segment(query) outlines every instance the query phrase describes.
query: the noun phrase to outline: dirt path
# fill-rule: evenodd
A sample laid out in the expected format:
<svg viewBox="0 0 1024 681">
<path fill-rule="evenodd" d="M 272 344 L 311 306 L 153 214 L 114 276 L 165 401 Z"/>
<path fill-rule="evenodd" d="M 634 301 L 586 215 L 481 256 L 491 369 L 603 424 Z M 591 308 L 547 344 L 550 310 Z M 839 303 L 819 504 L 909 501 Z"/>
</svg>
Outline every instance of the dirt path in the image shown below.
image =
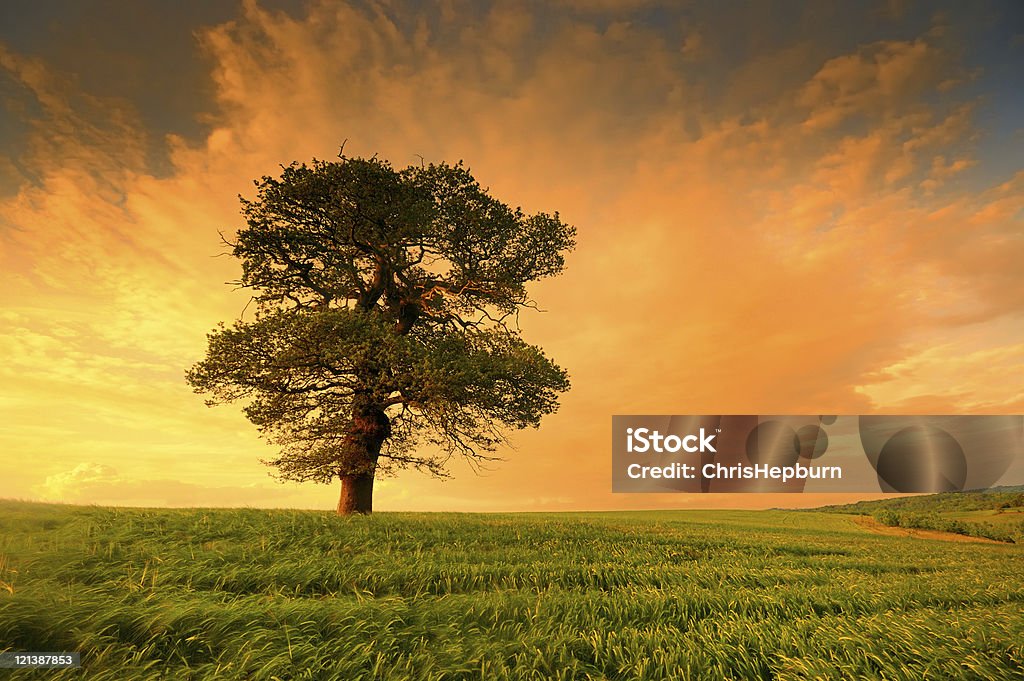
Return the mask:
<svg viewBox="0 0 1024 681">
<path fill-rule="evenodd" d="M 986 538 L 970 536 L 953 533 L 923 529 L 896 527 L 888 526 L 880 523 L 870 516 L 853 516 L 854 522 L 869 531 L 878 534 L 897 536 L 907 536 L 922 539 L 928 539 L 957 542 L 997 544 L 1005 545 L 1005 543 Z"/>
</svg>

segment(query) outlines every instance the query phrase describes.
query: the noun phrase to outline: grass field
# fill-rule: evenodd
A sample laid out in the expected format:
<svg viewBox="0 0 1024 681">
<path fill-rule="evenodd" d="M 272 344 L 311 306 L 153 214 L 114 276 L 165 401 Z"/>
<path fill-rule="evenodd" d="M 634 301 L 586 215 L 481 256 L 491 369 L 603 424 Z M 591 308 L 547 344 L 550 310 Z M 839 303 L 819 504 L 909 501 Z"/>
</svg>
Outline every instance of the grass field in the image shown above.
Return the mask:
<svg viewBox="0 0 1024 681">
<path fill-rule="evenodd" d="M 968 522 L 983 522 L 1001 525 L 1020 523 L 1024 523 L 1024 508 L 1014 508 L 1010 509 L 1001 509 L 995 510 L 991 509 L 970 511 L 952 512 L 944 515 L 950 519 Z"/>
<path fill-rule="evenodd" d="M 872 534 L 848 516 L 833 513 L 696 511 L 569 514 L 381 514 L 342 519 L 320 512 L 241 510 L 134 510 L 0 502 L 0 650 L 81 651 L 84 670 L 10 672 L 11 678 L 168 679 L 803 679 L 830 678 L 943 679 L 1019 679 L 1024 677 L 1024 546 L 949 542 Z"/>
</svg>

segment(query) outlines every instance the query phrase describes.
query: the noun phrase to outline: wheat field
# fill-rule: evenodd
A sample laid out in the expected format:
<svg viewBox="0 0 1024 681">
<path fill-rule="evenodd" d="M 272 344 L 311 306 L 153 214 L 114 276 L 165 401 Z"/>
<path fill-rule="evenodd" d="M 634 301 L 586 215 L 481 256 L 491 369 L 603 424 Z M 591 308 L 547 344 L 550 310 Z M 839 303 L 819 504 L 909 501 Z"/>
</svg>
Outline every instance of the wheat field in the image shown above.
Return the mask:
<svg viewBox="0 0 1024 681">
<path fill-rule="evenodd" d="M 940 679 L 1019 679 L 1024 677 L 1024 549 L 1020 545 L 965 543 L 872 534 L 845 514 L 790 511 L 694 511 L 555 514 L 381 514 L 346 518 L 314 511 L 125 509 L 63 506 L 0 501 L 0 651 L 80 651 L 83 669 L 17 671 L 16 679 L 810 679 L 833 678 Z"/>
</svg>

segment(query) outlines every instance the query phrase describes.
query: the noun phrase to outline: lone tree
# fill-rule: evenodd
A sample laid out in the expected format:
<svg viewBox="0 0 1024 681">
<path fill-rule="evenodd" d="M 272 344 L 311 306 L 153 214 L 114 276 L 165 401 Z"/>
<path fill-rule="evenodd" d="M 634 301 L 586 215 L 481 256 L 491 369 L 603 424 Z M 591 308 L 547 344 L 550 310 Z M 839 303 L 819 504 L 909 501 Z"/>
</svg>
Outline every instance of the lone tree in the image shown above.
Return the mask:
<svg viewBox="0 0 1024 681">
<path fill-rule="evenodd" d="M 569 389 L 567 373 L 519 336 L 516 321 L 522 307 L 536 307 L 526 292 L 526 283 L 562 272 L 565 253 L 574 246 L 575 229 L 561 221 L 557 213 L 528 215 L 491 197 L 463 165 L 432 164 L 396 171 L 384 160 L 339 157 L 339 161 L 285 166 L 279 178 L 262 177 L 255 201 L 240 199 L 247 224 L 229 246 L 242 263 L 243 275 L 235 284 L 252 290 L 253 318 L 211 331 L 206 357 L 186 373 L 194 391 L 209 394 L 208 405 L 243 400 L 247 417 L 271 443 L 281 446 L 277 458 L 262 462 L 277 467 L 280 479 L 328 483 L 338 477 L 342 484 L 338 514 L 371 512 L 374 477 L 409 465 L 443 478 L 451 456 L 462 455 L 475 465 L 491 459 L 507 428 L 537 427 L 542 416 L 556 411 L 558 394 Z"/>
</svg>

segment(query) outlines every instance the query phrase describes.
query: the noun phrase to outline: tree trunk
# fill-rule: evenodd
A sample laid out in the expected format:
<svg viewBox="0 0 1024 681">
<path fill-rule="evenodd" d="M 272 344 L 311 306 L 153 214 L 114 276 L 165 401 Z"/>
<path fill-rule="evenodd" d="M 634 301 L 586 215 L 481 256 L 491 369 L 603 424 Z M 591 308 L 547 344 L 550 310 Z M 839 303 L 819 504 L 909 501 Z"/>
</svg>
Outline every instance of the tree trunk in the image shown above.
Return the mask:
<svg viewBox="0 0 1024 681">
<path fill-rule="evenodd" d="M 374 477 L 378 459 L 384 442 L 391 434 L 390 421 L 383 410 L 379 406 L 362 404 L 355 407 L 352 423 L 346 441 L 346 450 L 339 476 L 342 482 L 342 487 L 337 510 L 337 515 L 366 514 L 372 513 L 372 500 Z"/>
<path fill-rule="evenodd" d="M 374 478 L 374 474 L 370 472 L 356 475 L 341 476 L 342 487 L 337 509 L 337 515 L 366 514 L 372 513 L 372 498 Z"/>
</svg>

